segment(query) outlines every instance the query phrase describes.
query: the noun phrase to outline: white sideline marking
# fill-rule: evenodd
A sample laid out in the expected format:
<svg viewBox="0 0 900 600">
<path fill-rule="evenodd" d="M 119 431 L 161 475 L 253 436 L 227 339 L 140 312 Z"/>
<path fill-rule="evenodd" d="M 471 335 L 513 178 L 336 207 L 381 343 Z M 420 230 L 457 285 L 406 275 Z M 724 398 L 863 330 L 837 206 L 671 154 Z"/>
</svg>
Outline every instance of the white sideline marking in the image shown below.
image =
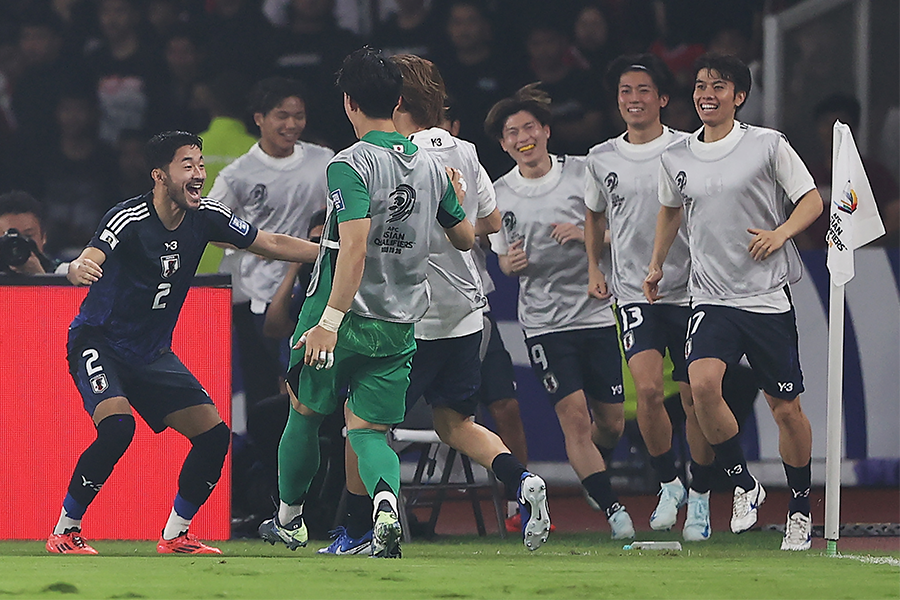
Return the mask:
<svg viewBox="0 0 900 600">
<path fill-rule="evenodd" d="M 866 564 L 884 564 L 897 567 L 900 567 L 900 559 L 889 557 L 875 557 L 867 555 L 862 556 L 860 555 L 850 555 L 837 553 L 833 558 L 840 558 L 857 560 Z"/>
</svg>

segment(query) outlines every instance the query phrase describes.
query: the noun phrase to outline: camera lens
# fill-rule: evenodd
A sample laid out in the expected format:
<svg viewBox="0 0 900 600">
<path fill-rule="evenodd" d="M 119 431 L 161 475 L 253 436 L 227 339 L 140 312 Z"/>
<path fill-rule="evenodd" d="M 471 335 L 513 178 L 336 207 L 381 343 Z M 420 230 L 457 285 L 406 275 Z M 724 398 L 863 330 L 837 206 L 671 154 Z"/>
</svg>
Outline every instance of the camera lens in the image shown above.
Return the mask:
<svg viewBox="0 0 900 600">
<path fill-rule="evenodd" d="M 0 262 L 11 267 L 17 267 L 26 263 L 32 254 L 32 241 L 23 236 L 15 229 L 10 229 L 7 233 L 0 238 Z"/>
</svg>

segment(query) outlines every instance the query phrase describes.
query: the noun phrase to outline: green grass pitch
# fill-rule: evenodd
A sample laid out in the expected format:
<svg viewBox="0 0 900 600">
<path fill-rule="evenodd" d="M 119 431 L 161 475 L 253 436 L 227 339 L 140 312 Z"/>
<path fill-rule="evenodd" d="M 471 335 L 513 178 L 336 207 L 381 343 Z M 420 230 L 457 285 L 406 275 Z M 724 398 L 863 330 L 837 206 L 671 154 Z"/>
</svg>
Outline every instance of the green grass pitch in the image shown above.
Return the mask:
<svg viewBox="0 0 900 600">
<path fill-rule="evenodd" d="M 342 557 L 316 555 L 315 549 L 325 544 L 313 541 L 309 547 L 293 552 L 255 540 L 221 542 L 223 556 L 156 556 L 154 542 L 93 541 L 101 556 L 49 556 L 40 542 L 0 542 L 0 598 L 153 598 L 176 599 L 201 598 L 268 599 L 295 598 L 328 600 L 504 598 L 583 599 L 680 598 L 755 599 L 900 598 L 900 562 L 896 553 L 871 553 L 888 559 L 868 561 L 827 557 L 820 551 L 793 553 L 779 551 L 780 535 L 769 532 L 753 532 L 739 536 L 718 533 L 707 543 L 684 544 L 683 551 L 625 551 L 622 544 L 594 534 L 559 534 L 533 554 L 511 539 L 467 537 L 448 537 L 436 542 L 415 542 L 403 545 L 404 559 L 378 560 L 358 556 Z M 640 534 L 639 539 L 678 539 L 674 534 Z"/>
</svg>

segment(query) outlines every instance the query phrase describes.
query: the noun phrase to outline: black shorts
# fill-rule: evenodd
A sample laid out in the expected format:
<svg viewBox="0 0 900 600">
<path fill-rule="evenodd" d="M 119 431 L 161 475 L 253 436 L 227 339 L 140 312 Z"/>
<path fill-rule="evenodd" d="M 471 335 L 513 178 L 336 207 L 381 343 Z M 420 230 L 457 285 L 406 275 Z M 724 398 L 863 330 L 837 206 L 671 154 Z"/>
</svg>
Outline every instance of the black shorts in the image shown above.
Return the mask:
<svg viewBox="0 0 900 600">
<path fill-rule="evenodd" d="M 489 312 L 485 316 L 486 323 L 484 332 L 490 331 L 488 341 L 486 353 L 482 360 L 481 371 L 481 386 L 476 395 L 477 401 L 486 406 L 503 399 L 516 398 L 516 386 L 515 373 L 511 357 L 504 345 L 496 322 Z"/>
<path fill-rule="evenodd" d="M 416 340 L 417 348 L 412 360 L 412 366 L 406 399 L 408 410 L 422 396 L 430 406 L 446 406 L 465 416 L 474 415 L 477 402 L 475 395 L 481 383 L 481 363 L 479 353 L 481 342 L 481 331 L 466 336 L 433 340 Z"/>
<path fill-rule="evenodd" d="M 645 350 L 655 350 L 664 356 L 667 348 L 673 365 L 672 377 L 673 381 L 687 382 L 687 374 L 684 353 L 685 336 L 688 320 L 692 312 L 690 307 L 667 304 L 634 303 L 617 306 L 623 349 L 627 360 Z"/>
<path fill-rule="evenodd" d="M 525 338 L 533 370 L 543 385 L 554 405 L 568 395 L 581 390 L 591 399 L 605 403 L 620 403 L 624 401 L 622 370 L 622 362 L 616 326 L 559 332 Z"/>
<path fill-rule="evenodd" d="M 685 356 L 688 364 L 702 358 L 717 358 L 729 365 L 738 364 L 745 354 L 762 389 L 771 396 L 783 399 L 793 399 L 804 391 L 802 373 L 799 360 L 798 337 L 794 310 L 776 314 L 755 313 L 727 306 L 700 305 L 693 310 L 688 327 L 688 336 L 685 343 Z"/>
<path fill-rule="evenodd" d="M 92 417 L 99 403 L 109 398 L 121 396 L 126 398 L 133 408 L 156 433 L 166 430 L 164 419 L 171 413 L 191 406 L 214 403 L 197 379 L 170 349 L 148 364 L 133 364 L 123 361 L 108 345 L 102 336 L 90 330 L 81 330 L 70 335 L 67 357 L 70 374 L 83 399 L 85 409 Z"/>
</svg>

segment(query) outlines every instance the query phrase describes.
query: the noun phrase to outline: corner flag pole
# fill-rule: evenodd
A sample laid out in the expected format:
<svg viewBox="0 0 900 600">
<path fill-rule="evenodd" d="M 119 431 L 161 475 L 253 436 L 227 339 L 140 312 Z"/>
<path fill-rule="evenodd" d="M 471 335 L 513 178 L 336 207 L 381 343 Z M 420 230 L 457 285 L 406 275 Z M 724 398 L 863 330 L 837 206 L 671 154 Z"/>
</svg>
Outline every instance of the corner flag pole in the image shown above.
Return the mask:
<svg viewBox="0 0 900 600">
<path fill-rule="evenodd" d="M 825 532 L 827 555 L 836 555 L 839 530 L 841 463 L 843 446 L 842 413 L 843 355 L 845 286 L 854 276 L 853 254 L 854 250 L 882 236 L 885 232 L 869 182 L 849 127 L 837 120 L 833 127 L 833 164 L 828 241 L 827 266 L 830 274 L 827 409 Z"/>
<path fill-rule="evenodd" d="M 842 405 L 843 361 L 845 286 L 836 284 L 832 281 L 830 285 L 829 306 L 827 403 L 825 509 L 825 534 L 827 555 L 834 556 L 837 552 L 837 542 L 839 538 L 841 462 L 843 441 L 842 430 Z"/>
</svg>

